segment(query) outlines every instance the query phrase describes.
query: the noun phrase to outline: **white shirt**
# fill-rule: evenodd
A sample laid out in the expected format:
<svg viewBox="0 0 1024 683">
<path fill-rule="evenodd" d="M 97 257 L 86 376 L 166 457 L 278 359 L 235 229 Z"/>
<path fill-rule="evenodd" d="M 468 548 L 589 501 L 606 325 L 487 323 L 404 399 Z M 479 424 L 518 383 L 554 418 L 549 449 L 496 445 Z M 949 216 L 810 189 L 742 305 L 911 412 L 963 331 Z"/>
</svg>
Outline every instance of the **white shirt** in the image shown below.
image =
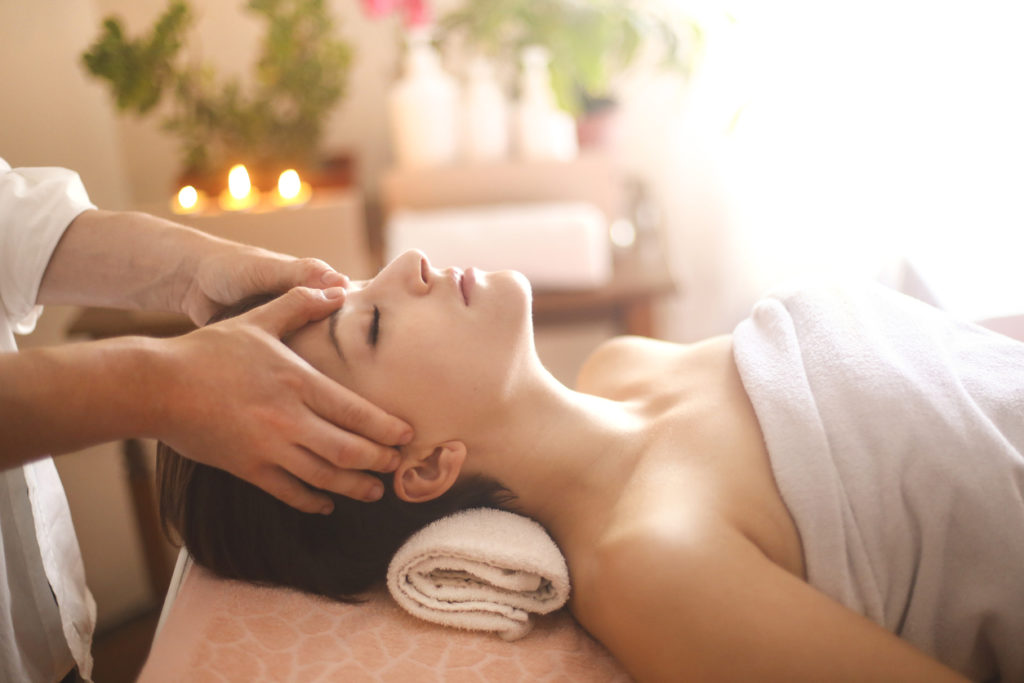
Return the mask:
<svg viewBox="0 0 1024 683">
<path fill-rule="evenodd" d="M 77 663 L 80 675 L 89 680 L 92 668 L 91 643 L 96 619 L 96 605 L 86 585 L 83 564 L 64 491 L 52 459 L 48 457 L 21 467 L 0 472 L 0 681 L 48 682 L 59 680 Z M 69 223 L 81 212 L 93 207 L 77 173 L 60 168 L 23 168 L 14 170 L 0 157 L 0 353 L 17 351 L 13 333 L 30 333 L 43 309 L 35 303 L 46 265 Z"/>
</svg>

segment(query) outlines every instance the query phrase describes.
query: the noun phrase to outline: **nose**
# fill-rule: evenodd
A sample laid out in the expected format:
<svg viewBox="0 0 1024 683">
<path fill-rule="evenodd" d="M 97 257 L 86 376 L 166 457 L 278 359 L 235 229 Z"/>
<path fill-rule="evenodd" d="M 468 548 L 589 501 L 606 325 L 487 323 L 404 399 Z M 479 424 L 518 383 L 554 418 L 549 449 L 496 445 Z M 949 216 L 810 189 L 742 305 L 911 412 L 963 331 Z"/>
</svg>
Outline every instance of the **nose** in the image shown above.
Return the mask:
<svg viewBox="0 0 1024 683">
<path fill-rule="evenodd" d="M 431 272 L 428 258 L 423 252 L 414 249 L 404 252 L 396 258 L 381 271 L 375 279 L 379 282 L 390 282 L 399 286 L 410 293 L 418 295 L 424 294 L 430 290 Z"/>
</svg>

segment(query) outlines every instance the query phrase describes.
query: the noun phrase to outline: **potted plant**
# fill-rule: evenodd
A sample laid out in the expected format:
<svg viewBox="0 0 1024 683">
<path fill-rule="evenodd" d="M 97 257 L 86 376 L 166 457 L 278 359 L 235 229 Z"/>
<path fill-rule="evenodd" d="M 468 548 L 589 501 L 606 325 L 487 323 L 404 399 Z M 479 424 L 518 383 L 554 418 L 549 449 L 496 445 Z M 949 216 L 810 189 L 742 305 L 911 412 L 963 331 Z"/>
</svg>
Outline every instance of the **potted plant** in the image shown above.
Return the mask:
<svg viewBox="0 0 1024 683">
<path fill-rule="evenodd" d="M 615 106 L 612 79 L 636 61 L 644 44 L 652 41 L 661 53 L 661 67 L 688 74 L 702 37 L 700 28 L 691 18 L 677 14 L 654 0 L 478 0 L 466 0 L 460 7 L 441 16 L 438 22 L 438 36 L 441 43 L 457 42 L 500 63 L 514 64 L 520 51 L 529 44 L 546 47 L 550 57 L 551 82 L 559 105 L 582 120 L 590 116 L 599 116 Z"/>
<path fill-rule="evenodd" d="M 254 87 L 247 92 L 237 79 L 219 79 L 212 67 L 187 61 L 181 53 L 194 15 L 186 0 L 172 0 L 147 35 L 129 39 L 117 18 L 105 18 L 99 38 L 82 56 L 89 73 L 108 82 L 119 110 L 142 116 L 162 109 L 164 128 L 177 136 L 181 144 L 183 175 L 200 188 L 211 177 L 224 177 L 227 166 L 243 160 L 257 175 L 275 173 L 286 167 L 301 167 L 315 175 L 323 161 L 318 158 L 324 120 L 344 93 L 352 51 L 347 44 L 333 35 L 333 25 L 322 0 L 248 0 L 246 7 L 266 20 L 267 28 L 255 68 Z"/>
</svg>

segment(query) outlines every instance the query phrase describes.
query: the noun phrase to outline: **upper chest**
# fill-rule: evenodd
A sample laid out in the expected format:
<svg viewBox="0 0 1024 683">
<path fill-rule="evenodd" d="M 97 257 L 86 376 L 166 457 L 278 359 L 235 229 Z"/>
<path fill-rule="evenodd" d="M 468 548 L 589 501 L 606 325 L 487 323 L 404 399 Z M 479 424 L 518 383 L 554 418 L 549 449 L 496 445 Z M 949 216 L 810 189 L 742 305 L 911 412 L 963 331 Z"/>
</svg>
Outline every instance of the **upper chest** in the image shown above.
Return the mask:
<svg viewBox="0 0 1024 683">
<path fill-rule="evenodd" d="M 804 569 L 798 531 L 779 493 L 759 424 L 733 360 L 731 338 L 721 337 L 688 346 L 630 337 L 613 340 L 595 351 L 580 373 L 579 390 L 617 400 L 634 402 L 639 410 L 647 413 L 649 424 L 644 455 L 613 508 L 605 534 L 608 539 L 625 534 L 664 534 L 666 528 L 692 529 L 703 520 L 731 526 L 755 543 L 768 557 L 787 570 L 802 576 Z"/>
</svg>

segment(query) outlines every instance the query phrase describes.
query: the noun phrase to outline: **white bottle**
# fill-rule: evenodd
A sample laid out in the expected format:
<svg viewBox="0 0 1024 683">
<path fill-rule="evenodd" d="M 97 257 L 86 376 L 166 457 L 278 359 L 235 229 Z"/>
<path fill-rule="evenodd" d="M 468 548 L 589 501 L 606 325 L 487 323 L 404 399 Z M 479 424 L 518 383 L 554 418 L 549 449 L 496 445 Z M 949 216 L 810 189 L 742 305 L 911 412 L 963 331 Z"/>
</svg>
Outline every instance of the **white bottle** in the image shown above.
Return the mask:
<svg viewBox="0 0 1024 683">
<path fill-rule="evenodd" d="M 393 86 L 389 95 L 389 116 L 396 161 L 399 167 L 407 169 L 431 167 L 452 163 L 458 154 L 458 87 L 454 79 L 443 70 L 439 56 L 430 43 L 428 31 L 415 29 L 409 35 L 403 75 Z"/>
<path fill-rule="evenodd" d="M 463 152 L 466 160 L 475 163 L 500 161 L 507 157 L 509 144 L 509 124 L 508 105 L 500 84 L 496 78 L 492 64 L 481 56 L 471 61 L 468 70 L 468 77 L 463 99 L 465 120 L 463 144 Z"/>
<path fill-rule="evenodd" d="M 571 116 L 558 108 L 551 85 L 548 68 L 549 56 L 543 47 L 532 46 L 524 49 L 521 56 L 522 68 L 520 83 L 520 98 L 517 109 L 516 131 L 517 151 L 522 159 L 529 161 L 571 160 L 577 156 L 578 150 L 575 122 Z"/>
</svg>

